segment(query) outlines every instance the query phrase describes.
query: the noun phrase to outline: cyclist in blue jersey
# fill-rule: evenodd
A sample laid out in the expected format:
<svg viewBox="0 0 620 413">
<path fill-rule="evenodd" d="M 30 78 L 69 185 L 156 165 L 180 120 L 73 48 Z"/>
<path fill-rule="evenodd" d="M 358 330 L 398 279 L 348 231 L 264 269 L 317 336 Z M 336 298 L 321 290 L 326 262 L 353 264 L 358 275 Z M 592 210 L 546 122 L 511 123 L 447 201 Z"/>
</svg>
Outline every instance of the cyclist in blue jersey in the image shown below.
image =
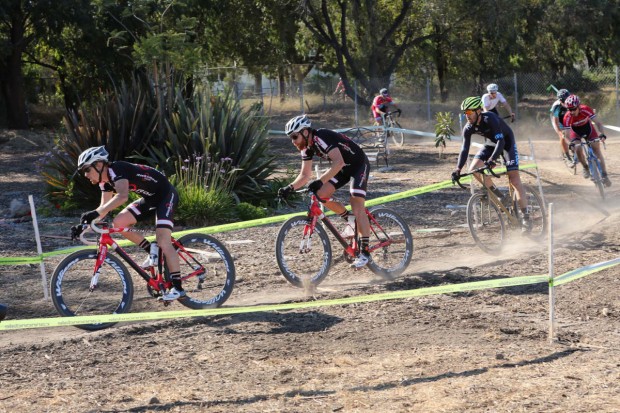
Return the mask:
<svg viewBox="0 0 620 413">
<path fill-rule="evenodd" d="M 126 203 L 129 199 L 129 192 L 134 192 L 142 197 L 125 207 L 113 220 L 113 227 L 130 227 L 138 222 L 151 218 L 154 211 L 156 216 L 156 241 L 165 257 L 173 287 L 161 297 L 165 301 L 171 301 L 185 296 L 181 281 L 179 258 L 171 242 L 171 236 L 174 224 L 174 211 L 178 204 L 178 194 L 174 187 L 162 173 L 151 167 L 120 161 L 108 162 L 109 155 L 104 146 L 90 148 L 81 153 L 78 159 L 78 170 L 93 184 L 99 186 L 102 192 L 101 202 L 98 208 L 84 213 L 81 218 L 81 223 L 90 224 L 93 220 L 104 217 L 110 212 Z M 150 242 L 137 232 L 126 232 L 122 235 L 150 253 Z M 141 266 L 145 267 L 156 265 L 151 255 Z"/>
<path fill-rule="evenodd" d="M 574 165 L 574 158 L 569 154 L 568 131 L 570 128 L 563 124 L 563 118 L 567 111 L 567 109 L 564 103 L 566 99 L 570 96 L 570 92 L 566 89 L 560 89 L 557 93 L 557 100 L 552 105 L 550 109 L 550 117 L 552 125 L 559 139 L 564 161 L 568 166 L 573 167 Z"/>
<path fill-rule="evenodd" d="M 360 238 L 360 254 L 351 266 L 359 269 L 368 263 L 370 255 L 368 250 L 370 227 L 365 211 L 365 203 L 367 183 L 370 170 L 370 163 L 363 150 L 354 142 L 345 135 L 328 129 L 312 129 L 310 121 L 305 114 L 293 118 L 286 124 L 285 131 L 301 154 L 302 163 L 300 172 L 296 179 L 289 185 L 280 189 L 278 195 L 285 198 L 294 191 L 302 187 L 312 179 L 313 175 L 312 161 L 315 156 L 331 161 L 330 168 L 318 178 L 309 183 L 308 188 L 324 201 L 326 207 L 339 215 L 349 223 L 347 230 L 354 226 L 354 218 L 357 222 Z M 350 202 L 354 217 L 350 216 L 343 204 L 333 199 L 332 196 L 336 189 L 342 187 L 350 181 Z M 345 232 L 344 236 L 354 236 Z"/>
<path fill-rule="evenodd" d="M 529 212 L 527 208 L 527 200 L 519 173 L 519 157 L 513 132 L 506 122 L 493 112 L 482 112 L 482 102 L 480 97 L 468 97 L 461 103 L 461 108 L 467 119 L 467 123 L 463 129 L 463 141 L 456 168 L 452 174 L 452 179 L 456 180 L 460 175 L 461 170 L 466 163 L 470 147 L 472 134 L 482 135 L 485 139 L 484 146 L 475 156 L 470 166 L 470 171 L 480 168 L 485 165 L 491 168 L 495 166 L 495 162 L 500 156 L 504 159 L 509 180 L 511 184 L 515 189 L 519 206 L 522 211 L 522 232 L 530 232 L 532 227 Z M 475 174 L 476 179 L 492 190 L 500 199 L 503 195 L 493 184 L 491 178 L 487 175 L 482 178 L 479 174 Z"/>
</svg>

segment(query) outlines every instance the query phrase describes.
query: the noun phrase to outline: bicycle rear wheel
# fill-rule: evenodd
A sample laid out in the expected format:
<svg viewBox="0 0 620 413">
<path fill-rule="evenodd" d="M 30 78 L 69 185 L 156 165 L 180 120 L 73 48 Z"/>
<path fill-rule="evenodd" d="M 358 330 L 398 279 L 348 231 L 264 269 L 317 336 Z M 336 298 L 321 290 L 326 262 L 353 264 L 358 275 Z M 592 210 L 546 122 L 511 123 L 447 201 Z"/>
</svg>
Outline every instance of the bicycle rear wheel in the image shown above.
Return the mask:
<svg viewBox="0 0 620 413">
<path fill-rule="evenodd" d="M 404 133 L 402 132 L 394 131 L 390 131 L 391 136 L 393 141 L 397 146 L 402 147 L 404 144 Z M 394 128 L 402 129 L 400 124 L 396 121 L 393 121 L 391 125 L 390 126 Z"/>
<path fill-rule="evenodd" d="M 229 297 L 233 291 L 236 275 L 233 258 L 223 244 L 218 240 L 208 235 L 202 234 L 189 234 L 181 237 L 178 241 L 184 248 L 178 251 L 180 263 L 181 276 L 183 281 L 183 286 L 187 297 L 177 300 L 183 305 L 192 309 L 203 309 L 220 307 Z"/>
<path fill-rule="evenodd" d="M 376 222 L 370 221 L 371 229 L 369 247 L 371 254 L 371 259 L 367 265 L 372 272 L 386 279 L 392 279 L 402 273 L 408 266 L 412 258 L 413 250 L 413 238 L 410 230 L 405 220 L 393 211 L 387 208 L 381 207 L 377 207 L 370 210 L 372 216 Z"/>
<path fill-rule="evenodd" d="M 332 261 L 332 252 L 330 240 L 324 228 L 317 224 L 310 238 L 304 239 L 304 232 L 308 223 L 308 217 L 292 217 L 282 225 L 278 233 L 275 247 L 277 264 L 281 272 L 288 282 L 297 287 L 315 286 L 322 282 L 327 275 Z"/>
<path fill-rule="evenodd" d="M 472 236 L 477 245 L 484 251 L 490 254 L 497 254 L 501 251 L 505 237 L 505 226 L 502 213 L 496 205 L 491 202 L 485 194 L 473 194 L 469 200 L 467 206 L 467 222 Z"/>
<path fill-rule="evenodd" d="M 51 297 L 56 310 L 63 316 L 91 316 L 117 314 L 129 312 L 133 298 L 133 286 L 132 279 L 125 265 L 116 256 L 108 254 L 97 275 L 93 276 L 97 255 L 97 249 L 77 251 L 61 261 L 55 269 L 51 279 Z M 93 323 L 91 324 L 76 325 L 76 327 L 86 330 L 100 330 L 111 326 L 116 323 Z"/>
<path fill-rule="evenodd" d="M 527 198 L 528 210 L 530 214 L 530 219 L 532 224 L 532 228 L 529 234 L 531 238 L 540 239 L 545 236 L 547 229 L 547 220 L 546 208 L 542 199 L 538 192 L 531 187 L 524 184 L 524 190 Z"/>
</svg>

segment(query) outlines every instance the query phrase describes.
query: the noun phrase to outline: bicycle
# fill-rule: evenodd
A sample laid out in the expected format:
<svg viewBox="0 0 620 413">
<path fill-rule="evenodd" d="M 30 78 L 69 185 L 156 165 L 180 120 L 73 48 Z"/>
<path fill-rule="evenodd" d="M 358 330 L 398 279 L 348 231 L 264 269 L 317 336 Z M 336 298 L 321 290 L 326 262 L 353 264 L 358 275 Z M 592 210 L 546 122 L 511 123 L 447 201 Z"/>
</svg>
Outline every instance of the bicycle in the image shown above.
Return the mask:
<svg viewBox="0 0 620 413">
<path fill-rule="evenodd" d="M 513 186 L 509 183 L 507 192 L 503 191 L 504 194 L 501 199 L 489 188 L 484 185 L 482 190 L 475 193 L 469 198 L 466 209 L 467 223 L 471 234 L 478 247 L 489 254 L 496 254 L 500 253 L 509 231 L 521 230 L 521 224 L 522 212 L 518 204 Z M 547 227 L 547 218 L 543 201 L 539 193 L 527 185 L 523 185 L 525 191 L 532 228 L 528 235 L 531 239 L 538 240 L 543 238 Z M 496 174 L 492 169 L 485 166 L 460 176 L 455 182 L 463 189 L 468 189 L 460 182 L 460 178 L 478 173 L 483 173 L 487 171 L 493 176 L 498 178 L 508 173 L 506 172 Z"/>
<path fill-rule="evenodd" d="M 369 159 L 370 162 L 375 161 L 378 168 L 380 164 L 381 159 L 388 168 L 389 164 L 388 158 L 389 154 L 389 149 L 384 134 L 377 135 L 376 131 L 362 127 L 357 128 L 351 128 L 342 132 L 346 135 L 363 149 Z"/>
<path fill-rule="evenodd" d="M 384 122 L 386 127 L 384 130 L 384 138 L 387 142 L 387 139 L 391 138 L 396 145 L 400 147 L 404 146 L 404 133 L 401 131 L 394 131 L 389 128 L 402 129 L 400 124 L 395 120 L 393 115 L 396 114 L 399 118 L 402 112 L 400 108 L 395 111 L 385 113 Z"/>
<path fill-rule="evenodd" d="M 592 147 L 592 143 L 601 141 L 604 146 L 606 144 L 599 137 L 591 140 L 587 139 L 587 134 L 579 139 L 579 145 L 585 149 L 585 154 L 590 173 L 590 177 L 598 191 L 602 199 L 605 199 L 605 188 L 602 175 L 603 173 L 601 164 Z M 570 146 L 574 148 L 575 143 L 573 142 Z"/>
<path fill-rule="evenodd" d="M 575 152 L 572 147 L 569 147 L 568 158 L 568 160 L 564 155 L 564 153 L 561 153 L 562 160 L 565 165 L 569 171 L 572 175 L 576 175 L 577 171 L 577 165 L 579 162 L 578 158 Z"/>
<path fill-rule="evenodd" d="M 159 299 L 172 286 L 160 247 L 157 265 L 146 269 L 141 268 L 113 238 L 112 234 L 124 232 L 142 232 L 132 228 L 113 228 L 103 223 L 78 226 L 79 238 L 85 245 L 97 245 L 97 248 L 86 249 L 75 252 L 64 258 L 56 267 L 51 279 L 51 297 L 57 311 L 63 316 L 103 315 L 125 313 L 129 312 L 133 303 L 134 288 L 132 278 L 123 261 L 127 264 L 144 279 L 148 293 L 153 298 Z M 193 309 L 219 308 L 229 297 L 235 284 L 235 269 L 233 259 L 223 244 L 211 236 L 196 233 L 185 235 L 177 240 L 172 238 L 173 245 L 179 254 L 182 278 L 187 296 L 177 299 L 183 306 Z M 99 330 L 113 326 L 115 322 L 75 325 L 85 330 Z M 84 238 L 90 228 L 98 234 L 98 240 L 94 242 Z M 192 279 L 197 282 L 193 288 L 188 288 Z M 170 302 L 162 300 L 164 306 L 168 306 Z"/>
<path fill-rule="evenodd" d="M 332 264 L 333 253 L 327 228 L 343 248 L 343 256 L 346 262 L 352 263 L 359 253 L 359 240 L 356 227 L 353 236 L 344 238 L 323 211 L 318 196 L 305 188 L 297 193 L 311 193 L 307 215 L 292 217 L 283 224 L 279 230 L 276 241 L 276 258 L 279 269 L 288 282 L 297 287 L 316 286 L 325 279 Z M 411 262 L 413 250 L 413 238 L 407 223 L 395 212 L 383 206 L 365 210 L 371 226 L 369 250 L 371 257 L 367 265 L 372 272 L 386 279 L 392 279 L 402 273 Z"/>
</svg>

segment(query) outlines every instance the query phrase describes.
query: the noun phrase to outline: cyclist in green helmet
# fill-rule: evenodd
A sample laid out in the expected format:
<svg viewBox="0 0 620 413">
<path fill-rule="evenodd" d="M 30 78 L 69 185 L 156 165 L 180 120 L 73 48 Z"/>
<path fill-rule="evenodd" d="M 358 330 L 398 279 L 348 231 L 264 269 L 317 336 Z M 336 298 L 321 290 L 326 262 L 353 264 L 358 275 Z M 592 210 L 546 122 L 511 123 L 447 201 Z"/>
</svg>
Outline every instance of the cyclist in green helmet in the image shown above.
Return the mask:
<svg viewBox="0 0 620 413">
<path fill-rule="evenodd" d="M 472 171 L 485 165 L 492 169 L 496 164 L 496 160 L 501 156 L 503 158 L 511 185 L 515 188 L 519 206 L 522 211 L 522 232 L 530 232 L 532 227 L 524 189 L 519 175 L 519 157 L 513 132 L 506 122 L 493 112 L 484 112 L 481 97 L 467 97 L 461 104 L 461 108 L 467 119 L 467 123 L 463 129 L 463 141 L 456 168 L 452 174 L 453 181 L 459 178 L 461 170 L 467 161 L 471 142 L 471 135 L 476 134 L 482 135 L 485 139 L 483 148 L 478 151 L 470 165 L 469 170 Z M 480 174 L 474 174 L 476 179 L 490 189 L 501 198 L 503 194 L 496 188 L 488 175 L 484 175 L 484 181 Z"/>
</svg>

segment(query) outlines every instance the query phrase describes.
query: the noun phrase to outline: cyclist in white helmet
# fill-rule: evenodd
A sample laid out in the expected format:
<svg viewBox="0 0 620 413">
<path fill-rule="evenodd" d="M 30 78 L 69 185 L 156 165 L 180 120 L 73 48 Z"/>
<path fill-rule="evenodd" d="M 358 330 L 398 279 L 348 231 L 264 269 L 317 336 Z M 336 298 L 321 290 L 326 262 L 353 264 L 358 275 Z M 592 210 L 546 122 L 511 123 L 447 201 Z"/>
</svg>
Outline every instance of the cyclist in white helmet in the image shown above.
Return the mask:
<svg viewBox="0 0 620 413">
<path fill-rule="evenodd" d="M 299 189 L 309 182 L 308 189 L 316 194 L 323 201 L 325 206 L 343 218 L 348 224 L 343 236 L 350 237 L 355 235 L 351 229 L 355 227 L 356 220 L 360 239 L 360 254 L 351 266 L 355 268 L 361 268 L 368 263 L 370 256 L 368 249 L 369 243 L 370 227 L 368 219 L 365 213 L 365 203 L 367 183 L 370 169 L 369 161 L 363 150 L 354 142 L 345 135 L 328 129 L 312 129 L 310 121 L 305 114 L 292 118 L 286 125 L 284 130 L 294 145 L 301 153 L 302 163 L 300 173 L 292 183 L 282 188 L 277 192 L 280 197 L 285 198 L 294 191 Z M 331 198 L 333 193 L 349 182 L 350 200 L 353 216 L 346 210 L 345 205 Z M 317 179 L 311 181 L 313 174 L 312 164 L 314 155 L 331 161 L 330 168 Z"/>
<path fill-rule="evenodd" d="M 377 96 L 374 97 L 371 107 L 372 114 L 375 121 L 375 125 L 379 126 L 383 124 L 383 120 L 385 115 L 389 108 L 389 106 L 393 106 L 396 110 L 400 110 L 394 102 L 392 98 L 389 93 L 387 88 L 382 88 Z"/>
<path fill-rule="evenodd" d="M 178 204 L 178 194 L 174 187 L 162 173 L 151 167 L 122 161 L 109 162 L 109 155 L 104 146 L 90 148 L 81 153 L 78 159 L 78 171 L 94 185 L 98 185 L 102 192 L 100 204 L 96 209 L 83 213 L 80 220 L 81 224 L 89 224 L 94 220 L 102 218 L 129 200 L 129 192 L 134 192 L 142 197 L 126 206 L 113 220 L 113 227 L 130 227 L 140 221 L 156 217 L 156 241 L 165 257 L 173 287 L 161 297 L 165 301 L 172 301 L 186 296 L 181 283 L 179 256 L 171 243 L 171 236 L 174 224 L 174 212 Z M 138 245 L 149 254 L 151 243 L 137 232 L 123 232 L 123 236 Z M 148 257 L 141 267 L 152 266 L 158 264 Z"/>
<path fill-rule="evenodd" d="M 482 96 L 482 103 L 484 111 L 490 111 L 494 113 L 499 116 L 499 114 L 497 110 L 497 106 L 500 105 L 507 111 L 511 118 L 511 122 L 514 122 L 515 118 L 515 115 L 512 110 L 510 105 L 502 94 L 498 90 L 498 85 L 493 83 L 487 86 L 487 93 Z"/>
</svg>

